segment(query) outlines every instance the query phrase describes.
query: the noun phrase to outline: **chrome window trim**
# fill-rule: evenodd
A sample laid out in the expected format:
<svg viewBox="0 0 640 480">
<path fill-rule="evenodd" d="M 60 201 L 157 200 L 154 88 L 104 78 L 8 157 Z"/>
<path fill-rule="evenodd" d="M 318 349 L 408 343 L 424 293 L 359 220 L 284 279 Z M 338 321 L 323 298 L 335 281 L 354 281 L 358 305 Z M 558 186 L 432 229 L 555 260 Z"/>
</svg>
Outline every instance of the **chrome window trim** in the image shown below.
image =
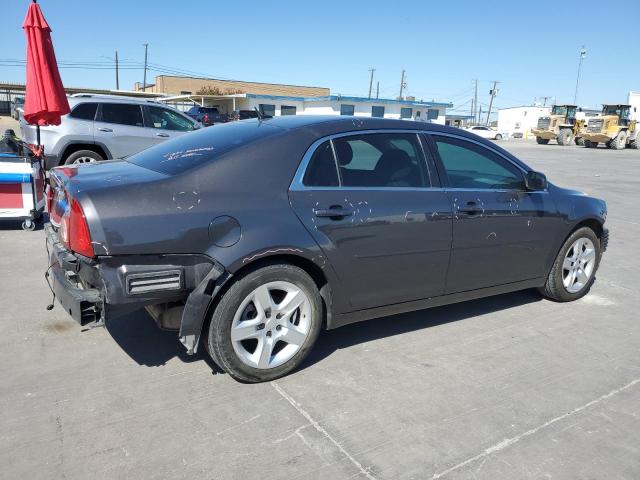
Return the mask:
<svg viewBox="0 0 640 480">
<path fill-rule="evenodd" d="M 330 141 L 333 152 L 340 183 L 342 183 L 339 165 L 333 142 L 334 139 L 349 136 L 371 134 L 375 134 L 402 133 L 415 135 L 422 154 L 429 181 L 433 185 L 431 173 L 426 156 L 426 151 L 423 145 L 420 136 L 426 130 L 416 129 L 375 129 L 371 130 L 349 131 L 325 136 L 312 143 L 305 153 L 297 169 L 289 188 L 290 191 L 299 191 L 334 190 L 338 191 L 351 190 L 364 190 L 369 191 L 373 190 L 384 191 L 441 191 L 445 189 L 438 187 L 368 187 L 364 186 L 354 187 L 347 187 L 340 185 L 337 187 L 328 187 L 308 186 L 304 185 L 303 180 L 307 167 L 317 148 L 326 141 Z"/>
</svg>

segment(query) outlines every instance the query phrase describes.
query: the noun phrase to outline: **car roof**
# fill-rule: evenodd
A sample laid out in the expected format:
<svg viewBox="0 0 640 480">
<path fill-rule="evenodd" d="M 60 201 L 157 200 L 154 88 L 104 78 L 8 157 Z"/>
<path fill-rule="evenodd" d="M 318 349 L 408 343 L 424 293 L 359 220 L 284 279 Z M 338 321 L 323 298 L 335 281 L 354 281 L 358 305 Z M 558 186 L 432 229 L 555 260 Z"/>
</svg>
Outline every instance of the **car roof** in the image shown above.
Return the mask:
<svg viewBox="0 0 640 480">
<path fill-rule="evenodd" d="M 111 95 L 76 94 L 68 98 L 70 104 L 75 105 L 82 103 L 115 103 L 136 104 L 145 105 L 143 104 L 163 105 L 163 104 L 152 99 L 145 99 L 130 97 Z"/>
</svg>

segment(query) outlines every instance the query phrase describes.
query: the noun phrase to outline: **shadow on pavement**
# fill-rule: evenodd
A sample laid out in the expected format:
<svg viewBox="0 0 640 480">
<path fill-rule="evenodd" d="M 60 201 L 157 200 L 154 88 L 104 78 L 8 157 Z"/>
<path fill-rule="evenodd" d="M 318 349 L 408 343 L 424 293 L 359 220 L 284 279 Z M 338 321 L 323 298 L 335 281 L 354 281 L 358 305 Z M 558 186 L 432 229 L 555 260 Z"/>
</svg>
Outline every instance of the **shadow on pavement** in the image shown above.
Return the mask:
<svg viewBox="0 0 640 480">
<path fill-rule="evenodd" d="M 361 343 L 414 331 L 520 306 L 543 299 L 534 289 L 522 291 L 475 300 L 362 322 L 329 331 L 323 331 L 309 356 L 299 368 L 303 369 L 321 361 L 338 349 L 347 348 Z M 139 310 L 135 312 L 111 319 L 107 323 L 107 330 L 122 349 L 138 364 L 152 367 L 163 365 L 175 356 L 186 363 L 205 360 L 214 373 L 221 373 L 220 368 L 211 360 L 201 343 L 197 354 L 190 356 L 179 341 L 177 332 L 160 330 L 145 310 Z"/>
<path fill-rule="evenodd" d="M 164 365 L 168 361 L 175 357 L 186 363 L 198 361 L 205 361 L 216 374 L 222 372 L 209 357 L 201 343 L 196 354 L 189 356 L 179 340 L 177 331 L 161 330 L 145 310 L 141 309 L 134 312 L 108 319 L 106 326 L 109 333 L 122 349 L 138 364 L 152 367 Z"/>
<path fill-rule="evenodd" d="M 516 292 L 505 294 L 402 314 L 375 319 L 342 327 L 335 330 L 323 331 L 314 347 L 300 368 L 306 368 L 324 359 L 339 349 L 348 348 L 354 345 L 378 339 L 445 324 L 524 305 L 542 300 L 541 295 L 535 290 L 525 290 Z"/>
</svg>

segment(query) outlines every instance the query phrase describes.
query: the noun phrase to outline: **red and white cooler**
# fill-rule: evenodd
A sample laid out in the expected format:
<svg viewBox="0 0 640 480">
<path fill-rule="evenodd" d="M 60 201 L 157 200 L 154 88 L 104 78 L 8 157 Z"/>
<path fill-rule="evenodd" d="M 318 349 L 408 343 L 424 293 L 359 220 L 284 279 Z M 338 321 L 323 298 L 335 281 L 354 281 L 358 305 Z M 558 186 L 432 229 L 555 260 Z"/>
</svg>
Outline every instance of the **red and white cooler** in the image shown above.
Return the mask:
<svg viewBox="0 0 640 480">
<path fill-rule="evenodd" d="M 27 230 L 34 230 L 38 221 L 41 219 L 45 204 L 44 189 L 44 175 L 39 158 L 19 156 L 11 154 L 0 153 L 0 220 L 22 220 L 22 229 Z"/>
</svg>

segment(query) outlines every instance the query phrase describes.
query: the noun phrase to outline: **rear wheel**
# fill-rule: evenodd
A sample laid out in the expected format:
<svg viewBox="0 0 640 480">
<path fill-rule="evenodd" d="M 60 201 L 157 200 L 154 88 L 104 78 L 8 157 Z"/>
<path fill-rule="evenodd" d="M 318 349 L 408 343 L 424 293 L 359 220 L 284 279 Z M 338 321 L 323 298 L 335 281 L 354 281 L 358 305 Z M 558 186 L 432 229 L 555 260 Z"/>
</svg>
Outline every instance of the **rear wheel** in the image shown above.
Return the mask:
<svg viewBox="0 0 640 480">
<path fill-rule="evenodd" d="M 601 255 L 600 242 L 594 231 L 587 227 L 582 227 L 569 236 L 560 250 L 545 284 L 540 290 L 545 297 L 560 302 L 566 302 L 576 300 L 587 294 L 595 279 L 595 273 L 598 267 Z"/>
<path fill-rule="evenodd" d="M 91 150 L 80 150 L 69 155 L 65 161 L 65 165 L 78 164 L 95 162 L 105 160 L 102 156 L 96 152 Z"/>
<path fill-rule="evenodd" d="M 551 140 L 540 137 L 536 137 L 536 142 L 539 144 L 545 145 L 549 143 L 549 141 Z"/>
<path fill-rule="evenodd" d="M 615 138 L 610 141 L 608 145 L 611 149 L 617 150 L 621 150 L 625 148 L 626 144 L 627 137 L 627 133 L 625 130 L 621 130 Z"/>
<path fill-rule="evenodd" d="M 576 137 L 575 140 L 576 145 L 580 146 L 584 146 L 585 144 L 585 140 L 581 137 Z"/>
<path fill-rule="evenodd" d="M 500 134 L 498 134 L 495 136 L 495 140 L 502 140 L 503 138 L 504 137 Z"/>
<path fill-rule="evenodd" d="M 287 374 L 296 368 L 308 354 L 317 339 L 322 323 L 322 302 L 316 284 L 304 270 L 288 264 L 275 264 L 258 269 L 237 280 L 223 295 L 212 316 L 209 326 L 206 344 L 207 350 L 214 361 L 224 370 L 237 380 L 253 383 L 272 380 Z"/>
<path fill-rule="evenodd" d="M 557 140 L 558 144 L 563 146 L 570 145 L 571 142 L 573 138 L 573 135 L 570 129 L 564 128 L 562 129 L 561 129 L 558 135 Z"/>
</svg>

